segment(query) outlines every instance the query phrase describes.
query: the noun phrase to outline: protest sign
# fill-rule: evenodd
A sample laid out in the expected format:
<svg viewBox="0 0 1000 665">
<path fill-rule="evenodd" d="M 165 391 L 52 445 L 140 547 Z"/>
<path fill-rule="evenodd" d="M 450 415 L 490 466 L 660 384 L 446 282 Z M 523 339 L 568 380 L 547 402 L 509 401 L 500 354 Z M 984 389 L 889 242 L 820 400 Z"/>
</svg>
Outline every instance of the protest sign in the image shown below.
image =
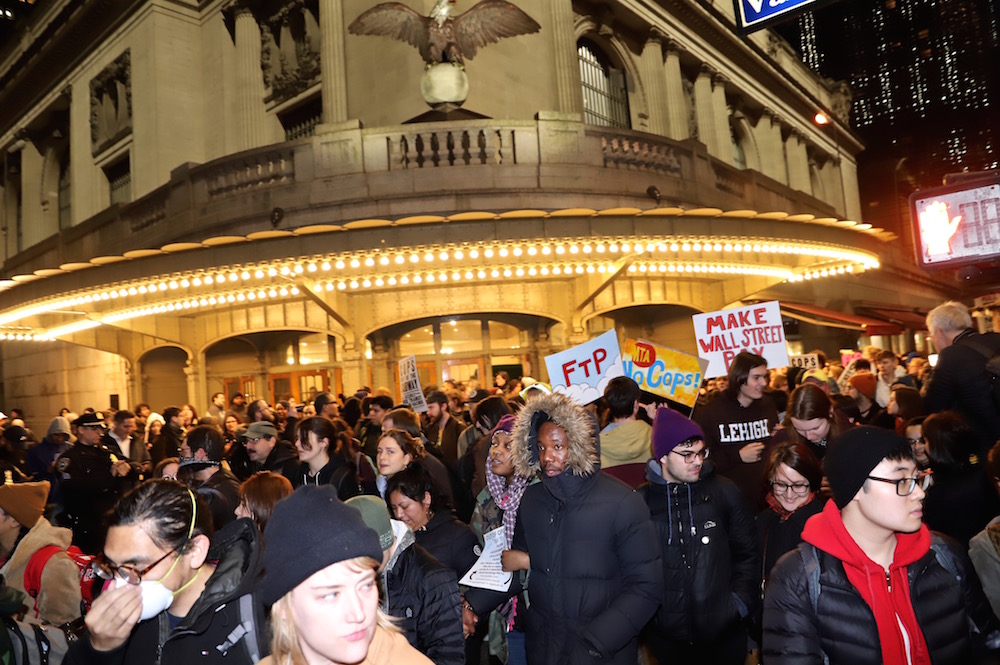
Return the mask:
<svg viewBox="0 0 1000 665">
<path fill-rule="evenodd" d="M 769 301 L 748 306 L 696 315 L 692 316 L 699 357 L 710 361 L 705 376 L 712 378 L 727 374 L 729 366 L 735 356 L 742 351 L 748 351 L 764 357 L 770 367 L 786 367 L 789 362 L 780 309 L 778 301 Z"/>
<path fill-rule="evenodd" d="M 805 370 L 821 369 L 819 362 L 819 358 L 817 354 L 801 354 L 797 355 L 790 355 L 788 366 L 791 367 L 801 368 Z"/>
<path fill-rule="evenodd" d="M 427 412 L 427 404 L 421 386 L 415 356 L 411 355 L 402 359 L 398 363 L 398 369 L 403 403 L 409 406 L 418 413 Z"/>
<path fill-rule="evenodd" d="M 625 375 L 635 380 L 641 389 L 690 407 L 694 407 L 708 362 L 697 357 L 643 340 L 626 339 L 622 355 L 622 362 Z"/>
<path fill-rule="evenodd" d="M 607 384 L 611 379 L 624 374 L 620 349 L 616 332 L 612 329 L 589 341 L 561 352 L 546 357 L 545 362 L 553 391 L 563 393 L 579 404 L 586 405 L 602 397 Z"/>
</svg>

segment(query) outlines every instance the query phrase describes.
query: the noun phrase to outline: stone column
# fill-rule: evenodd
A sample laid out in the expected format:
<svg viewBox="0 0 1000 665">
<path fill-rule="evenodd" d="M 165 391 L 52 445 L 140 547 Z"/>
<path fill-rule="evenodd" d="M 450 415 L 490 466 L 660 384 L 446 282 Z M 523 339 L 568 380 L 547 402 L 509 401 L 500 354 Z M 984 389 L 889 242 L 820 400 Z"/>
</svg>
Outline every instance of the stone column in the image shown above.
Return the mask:
<svg viewBox="0 0 1000 665">
<path fill-rule="evenodd" d="M 788 184 L 791 188 L 811 194 L 811 184 L 806 147 L 803 136 L 798 130 L 792 130 L 785 144 L 788 169 Z"/>
<path fill-rule="evenodd" d="M 320 50 L 321 72 L 322 77 L 321 92 L 323 111 L 323 120 L 325 124 L 335 124 L 345 122 L 348 118 L 348 109 L 346 95 L 346 70 L 345 39 L 346 27 L 344 23 L 342 0 L 320 0 L 319 4 L 321 39 Z"/>
<path fill-rule="evenodd" d="M 846 218 L 861 221 L 862 217 L 857 168 L 857 163 L 853 157 L 842 152 L 839 167 L 837 171 L 837 177 L 842 181 L 842 195 L 844 199 L 844 211 Z"/>
<path fill-rule="evenodd" d="M 648 131 L 655 134 L 668 136 L 668 103 L 666 91 L 666 82 L 663 57 L 663 34 L 654 29 L 650 33 L 642 52 L 640 63 L 640 68 L 647 106 L 648 120 Z"/>
<path fill-rule="evenodd" d="M 250 8 L 241 6 L 235 9 L 236 80 L 237 84 L 239 128 L 240 134 L 240 150 L 251 149 L 266 144 L 264 100 L 265 92 L 261 68 L 261 30 Z"/>
<path fill-rule="evenodd" d="M 779 182 L 787 184 L 787 170 L 781 133 L 781 124 L 779 119 L 772 109 L 765 108 L 756 126 L 761 163 L 761 172 Z"/>
<path fill-rule="evenodd" d="M 676 41 L 671 39 L 666 42 L 665 79 L 665 94 L 667 99 L 666 120 L 667 127 L 666 134 L 670 139 L 683 140 L 689 138 L 688 112 L 685 102 L 685 94 L 683 80 L 680 65 L 680 49 Z"/>
<path fill-rule="evenodd" d="M 729 80 L 721 74 L 717 73 L 713 77 L 712 102 L 712 114 L 715 127 L 715 132 L 717 143 L 717 157 L 731 166 L 734 162 L 734 155 L 732 145 L 732 133 L 729 122 L 729 111 L 724 89 Z"/>
<path fill-rule="evenodd" d="M 718 145 L 716 135 L 716 126 L 714 120 L 712 84 L 713 69 L 706 65 L 702 65 L 694 85 L 695 114 L 698 128 L 698 140 L 705 145 L 711 155 L 718 157 Z"/>
<path fill-rule="evenodd" d="M 205 400 L 199 400 L 199 389 L 198 385 L 199 369 L 199 364 L 196 359 L 189 359 L 186 363 L 183 369 L 186 378 L 187 388 L 187 403 L 194 405 L 200 404 Z"/>
<path fill-rule="evenodd" d="M 579 65 L 574 27 L 574 14 L 571 0 L 548 0 L 549 12 L 549 28 L 552 32 L 553 63 L 556 77 L 556 111 L 563 113 L 583 114 L 583 99 L 580 78 Z"/>
</svg>

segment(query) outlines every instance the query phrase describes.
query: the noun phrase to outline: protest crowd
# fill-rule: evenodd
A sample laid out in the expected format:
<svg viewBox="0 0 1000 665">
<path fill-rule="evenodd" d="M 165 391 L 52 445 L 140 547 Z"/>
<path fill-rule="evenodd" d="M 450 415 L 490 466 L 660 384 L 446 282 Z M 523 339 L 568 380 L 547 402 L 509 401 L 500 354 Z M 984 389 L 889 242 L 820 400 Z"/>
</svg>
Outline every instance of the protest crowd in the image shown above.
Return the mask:
<svg viewBox="0 0 1000 665">
<path fill-rule="evenodd" d="M 444 665 L 635 663 L 914 665 L 1000 663 L 1000 391 L 986 365 L 1000 349 L 1000 334 L 976 332 L 966 306 L 948 301 L 927 314 L 938 362 L 870 346 L 845 365 L 813 350 L 810 367 L 771 366 L 758 349 L 731 352 L 721 374 L 687 386 L 690 399 L 670 399 L 629 370 L 602 382 L 602 396 L 585 404 L 547 383 L 498 372 L 491 387 L 445 381 L 399 403 L 388 389 L 363 387 L 351 396 L 320 393 L 306 404 L 215 394 L 204 411 L 195 405 L 138 405 L 133 410 L 65 409 L 58 415 L 3 413 L 0 493 L 1 659 L 8 664 L 22 627 L 40 623 L 62 647 L 44 662 L 126 665 L 220 663 L 284 665 L 433 663 Z M 638 358 L 654 346 L 628 341 L 628 358 Z"/>
</svg>

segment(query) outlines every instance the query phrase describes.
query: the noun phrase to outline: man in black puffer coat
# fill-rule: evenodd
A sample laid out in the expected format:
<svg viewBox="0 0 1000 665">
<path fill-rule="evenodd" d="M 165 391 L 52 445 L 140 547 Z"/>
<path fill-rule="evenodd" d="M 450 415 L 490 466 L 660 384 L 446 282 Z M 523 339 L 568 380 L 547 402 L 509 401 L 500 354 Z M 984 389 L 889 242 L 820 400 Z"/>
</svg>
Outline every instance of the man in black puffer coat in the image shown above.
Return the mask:
<svg viewBox="0 0 1000 665">
<path fill-rule="evenodd" d="M 799 548 L 784 555 L 775 566 L 765 590 L 762 657 L 768 665 L 813 664 L 849 665 L 904 664 L 962 665 L 978 662 L 976 654 L 996 622 L 963 551 L 931 533 L 921 522 L 921 507 L 929 475 L 918 472 L 908 443 L 893 432 L 872 427 L 858 427 L 841 435 L 825 457 L 825 469 L 835 498 L 807 522 Z"/>
<path fill-rule="evenodd" d="M 710 462 L 703 461 L 708 452 L 701 427 L 670 408 L 660 407 L 655 415 L 652 435 L 655 458 L 647 464 L 647 483 L 638 489 L 650 510 L 662 552 L 664 575 L 664 593 L 660 609 L 645 635 L 651 649 L 660 662 L 702 662 L 720 665 L 742 665 L 747 655 L 747 628 L 744 620 L 753 612 L 758 601 L 761 566 L 752 513 L 737 486 L 727 479 L 714 475 Z"/>
<path fill-rule="evenodd" d="M 600 472 L 594 420 L 580 407 L 562 395 L 555 393 L 534 398 L 519 414 L 513 435 L 513 453 L 518 474 L 529 478 L 541 470 L 541 482 L 526 488 L 520 504 L 511 553 L 530 558 L 530 606 L 526 613 L 526 650 L 529 665 L 636 664 L 638 634 L 654 613 L 662 594 L 662 572 L 656 534 L 643 501 L 623 483 Z M 485 615 L 522 589 L 517 574 L 507 594 L 471 588 L 464 597 L 469 607 L 463 610 L 467 626 L 473 620 L 468 614 Z"/>
</svg>

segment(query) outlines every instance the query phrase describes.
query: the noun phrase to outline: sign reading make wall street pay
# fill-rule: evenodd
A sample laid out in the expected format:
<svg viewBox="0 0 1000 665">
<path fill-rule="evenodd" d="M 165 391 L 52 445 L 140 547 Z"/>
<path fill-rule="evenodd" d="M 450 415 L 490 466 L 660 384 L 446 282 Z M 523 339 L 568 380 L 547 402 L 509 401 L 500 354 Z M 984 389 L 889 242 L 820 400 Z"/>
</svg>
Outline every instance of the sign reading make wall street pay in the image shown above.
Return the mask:
<svg viewBox="0 0 1000 665">
<path fill-rule="evenodd" d="M 777 300 L 748 306 L 692 316 L 699 357 L 710 361 L 705 376 L 711 378 L 725 375 L 734 357 L 742 351 L 748 351 L 764 357 L 770 367 L 783 367 L 789 364 L 786 341 L 784 335 L 780 308 Z"/>
</svg>

